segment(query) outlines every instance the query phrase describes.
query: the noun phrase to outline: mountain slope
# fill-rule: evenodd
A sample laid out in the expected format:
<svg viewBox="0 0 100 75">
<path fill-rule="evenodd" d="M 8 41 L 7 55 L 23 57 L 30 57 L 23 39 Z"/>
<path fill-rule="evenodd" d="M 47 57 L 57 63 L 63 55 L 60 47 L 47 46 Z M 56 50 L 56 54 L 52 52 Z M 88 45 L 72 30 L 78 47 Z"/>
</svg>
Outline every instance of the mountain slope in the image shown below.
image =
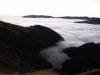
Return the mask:
<svg viewBox="0 0 100 75">
<path fill-rule="evenodd" d="M 100 43 L 96 44 L 92 43 L 87 43 L 79 47 L 73 47 L 64 49 L 64 53 L 65 53 L 71 58 L 73 59 L 66 60 L 64 63 L 63 61 L 62 67 L 63 65 L 62 70 L 63 71 L 70 73 L 75 74 L 87 71 L 93 69 L 100 69 Z"/>
<path fill-rule="evenodd" d="M 0 66 L 1 64 L 0 69 L 0 71 L 6 71 L 7 68 L 9 72 L 10 71 L 16 71 L 27 72 L 41 69 L 52 68 L 52 65 L 39 55 L 39 53 L 42 49 L 47 48 L 51 46 L 53 46 L 57 44 L 55 43 L 63 40 L 63 38 L 61 36 L 52 30 L 46 27 L 40 26 L 40 25 L 28 27 L 23 27 L 8 23 L 1 21 L 0 22 Z"/>
</svg>

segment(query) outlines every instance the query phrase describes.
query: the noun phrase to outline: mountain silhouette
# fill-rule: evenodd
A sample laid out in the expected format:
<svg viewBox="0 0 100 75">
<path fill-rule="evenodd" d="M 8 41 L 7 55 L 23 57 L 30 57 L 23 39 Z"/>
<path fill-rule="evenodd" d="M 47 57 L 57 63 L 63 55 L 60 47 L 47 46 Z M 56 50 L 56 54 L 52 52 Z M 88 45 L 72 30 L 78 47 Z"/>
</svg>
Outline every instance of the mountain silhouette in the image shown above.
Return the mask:
<svg viewBox="0 0 100 75">
<path fill-rule="evenodd" d="M 22 17 L 27 18 L 56 18 L 69 19 L 91 19 L 89 17 L 85 16 L 82 17 L 82 16 L 77 17 L 79 16 L 65 16 L 57 17 L 45 15 L 26 15 Z"/>
<path fill-rule="evenodd" d="M 63 62 L 62 66 L 64 67 L 62 67 L 62 71 L 73 74 L 77 74 L 83 72 L 94 69 L 100 69 L 100 43 L 96 44 L 94 43 L 87 43 L 79 47 L 73 47 L 64 49 L 64 53 L 65 53 L 72 59 L 66 60 L 67 61 Z"/>
<path fill-rule="evenodd" d="M 82 23 L 93 24 L 97 24 L 95 25 L 100 24 L 100 18 L 89 18 L 91 19 L 87 19 L 86 21 L 74 22 L 77 23 Z"/>
<path fill-rule="evenodd" d="M 27 18 L 54 18 L 56 17 L 44 15 L 27 15 L 22 17 Z"/>
<path fill-rule="evenodd" d="M 57 45 L 55 44 L 58 42 L 64 40 L 59 34 L 52 30 L 46 27 L 39 25 L 32 26 L 28 27 L 23 27 L 16 25 L 8 23 L 1 21 L 0 22 L 0 71 L 4 71 L 5 73 L 5 71 L 10 72 L 14 71 L 29 72 L 36 70 L 43 69 L 52 68 L 52 67 L 51 63 L 45 60 L 39 53 L 42 49 L 45 49 L 51 46 Z"/>
</svg>

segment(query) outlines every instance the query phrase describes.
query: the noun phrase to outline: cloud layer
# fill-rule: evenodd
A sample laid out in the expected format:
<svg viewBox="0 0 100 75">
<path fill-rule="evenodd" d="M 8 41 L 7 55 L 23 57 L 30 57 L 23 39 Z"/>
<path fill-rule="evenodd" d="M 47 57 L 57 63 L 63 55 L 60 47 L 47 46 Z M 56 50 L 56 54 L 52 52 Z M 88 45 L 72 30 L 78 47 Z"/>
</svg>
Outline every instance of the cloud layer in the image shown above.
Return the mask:
<svg viewBox="0 0 100 75">
<path fill-rule="evenodd" d="M 77 24 L 79 23 L 73 23 L 76 21 L 83 21 L 81 20 L 70 20 L 66 19 L 52 18 L 44 19 L 46 18 L 23 18 L 19 16 L 14 16 L 0 15 L 0 20 L 1 20 L 11 23 L 27 27 L 27 26 L 36 25 L 42 25 L 48 27 L 52 29 L 61 35 L 61 36 L 66 40 L 62 42 L 58 42 L 57 45 L 58 46 L 51 47 L 45 50 L 41 50 L 43 51 L 39 54 L 42 54 L 45 58 L 46 59 L 51 62 L 54 67 L 55 68 L 56 68 L 60 69 L 62 65 L 62 61 L 63 62 L 67 59 L 71 59 L 68 56 L 63 53 L 61 53 L 62 49 L 66 48 L 67 47 L 75 46 L 79 46 L 85 43 L 93 42 L 96 43 L 100 43 L 100 25 L 83 24 L 81 23 Z"/>
<path fill-rule="evenodd" d="M 66 19 L 52 18 L 47 19 L 43 18 L 23 18 L 19 16 L 13 16 L 9 15 L 11 16 L 3 15 L 4 16 L 0 15 L 0 20 L 1 20 L 15 24 L 16 24 L 27 27 L 27 26 L 36 25 L 42 25 L 50 28 L 59 33 L 66 41 L 66 46 L 79 46 L 84 43 L 91 42 L 99 43 L 100 41 L 100 34 L 99 36 L 100 32 L 100 25 L 83 24 L 82 23 L 81 24 L 79 23 L 80 24 L 76 23 L 72 23 L 76 21 L 82 21 L 80 20 L 70 20 Z"/>
</svg>

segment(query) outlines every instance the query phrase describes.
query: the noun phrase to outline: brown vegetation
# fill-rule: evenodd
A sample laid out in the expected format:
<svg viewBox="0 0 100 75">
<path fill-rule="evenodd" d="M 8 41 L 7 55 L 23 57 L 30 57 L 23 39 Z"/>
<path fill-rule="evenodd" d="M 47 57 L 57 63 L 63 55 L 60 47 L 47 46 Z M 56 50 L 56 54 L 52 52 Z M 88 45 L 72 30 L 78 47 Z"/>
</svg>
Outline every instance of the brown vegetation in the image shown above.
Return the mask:
<svg viewBox="0 0 100 75">
<path fill-rule="evenodd" d="M 76 75 L 100 75 L 100 69 L 93 69 L 85 72 L 83 72 L 81 73 Z"/>
<path fill-rule="evenodd" d="M 38 71 L 30 73 L 20 73 L 14 72 L 16 73 L 0 73 L 0 75 L 61 75 L 59 73 L 51 69 L 46 69 L 44 70 Z"/>
</svg>

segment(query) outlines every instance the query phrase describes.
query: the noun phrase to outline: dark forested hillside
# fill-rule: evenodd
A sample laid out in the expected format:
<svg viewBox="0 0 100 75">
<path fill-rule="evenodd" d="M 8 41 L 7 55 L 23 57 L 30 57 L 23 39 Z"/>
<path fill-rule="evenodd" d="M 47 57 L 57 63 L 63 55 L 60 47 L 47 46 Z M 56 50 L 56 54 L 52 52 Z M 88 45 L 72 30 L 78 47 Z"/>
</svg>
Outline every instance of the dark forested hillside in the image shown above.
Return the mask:
<svg viewBox="0 0 100 75">
<path fill-rule="evenodd" d="M 54 31 L 46 27 L 41 26 L 39 25 L 27 27 L 23 27 L 15 25 L 1 21 L 0 22 L 0 71 L 19 71 L 23 72 L 25 71 L 29 72 L 27 71 L 32 71 L 41 69 L 52 68 L 52 65 L 44 59 L 39 54 L 40 51 L 45 48 L 49 48 L 48 47 L 56 45 L 56 42 L 61 41 L 64 39 L 58 34 Z"/>
<path fill-rule="evenodd" d="M 62 71 L 63 71 L 74 74 L 79 73 L 93 69 L 100 69 L 100 43 L 98 44 L 90 43 L 86 43 L 88 44 L 85 44 L 79 47 L 73 47 L 64 49 L 64 51 L 71 59 L 65 61 L 62 65 L 63 67 L 62 66 Z"/>
</svg>

